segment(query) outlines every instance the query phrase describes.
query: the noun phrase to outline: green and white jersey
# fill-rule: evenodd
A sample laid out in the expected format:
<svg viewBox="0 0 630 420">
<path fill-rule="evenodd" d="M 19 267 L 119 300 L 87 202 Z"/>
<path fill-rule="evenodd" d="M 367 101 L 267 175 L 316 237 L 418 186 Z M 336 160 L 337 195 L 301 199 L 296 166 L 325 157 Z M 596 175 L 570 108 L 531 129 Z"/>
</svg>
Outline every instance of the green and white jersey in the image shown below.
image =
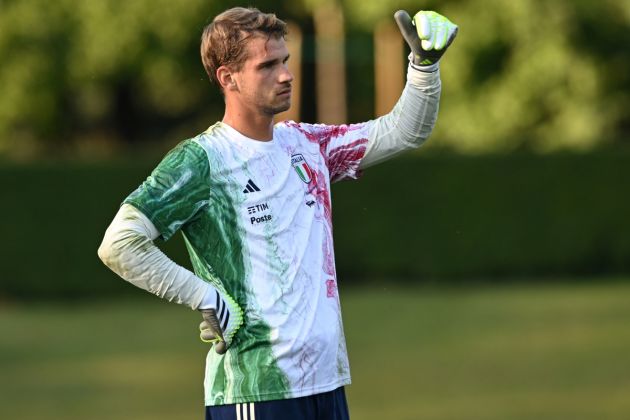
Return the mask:
<svg viewBox="0 0 630 420">
<path fill-rule="evenodd" d="M 244 311 L 244 323 L 225 356 L 210 350 L 206 360 L 205 405 L 216 405 L 300 397 L 328 391 L 351 382 L 342 323 L 334 259 L 331 211 L 330 183 L 340 179 L 357 177 L 360 163 L 365 153 L 371 122 L 346 126 L 311 125 L 287 122 L 275 125 L 273 141 L 265 142 L 249 139 L 224 123 L 217 123 L 199 136 L 182 142 L 168 154 L 143 184 L 125 200 L 148 216 L 165 240 L 181 229 L 196 275 L 232 296 Z"/>
</svg>

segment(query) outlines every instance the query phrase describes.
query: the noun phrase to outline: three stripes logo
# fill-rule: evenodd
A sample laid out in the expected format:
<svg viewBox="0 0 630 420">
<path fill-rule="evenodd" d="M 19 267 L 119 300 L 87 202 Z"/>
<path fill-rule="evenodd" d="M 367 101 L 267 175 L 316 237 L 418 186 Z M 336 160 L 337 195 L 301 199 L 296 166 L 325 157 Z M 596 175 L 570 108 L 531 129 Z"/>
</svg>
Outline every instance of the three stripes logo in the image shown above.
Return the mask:
<svg viewBox="0 0 630 420">
<path fill-rule="evenodd" d="M 217 308 L 216 312 L 220 326 L 223 332 L 225 332 L 227 328 L 230 316 L 229 310 L 227 309 L 227 305 L 224 301 L 219 295 L 218 291 L 214 291 L 216 292 L 216 296 Z"/>
<path fill-rule="evenodd" d="M 236 420 L 256 420 L 255 409 L 254 403 L 240 403 L 236 405 Z"/>
<path fill-rule="evenodd" d="M 259 187 L 250 179 L 249 179 L 244 190 L 243 189 L 243 193 L 248 193 L 259 192 L 261 191 Z"/>
</svg>

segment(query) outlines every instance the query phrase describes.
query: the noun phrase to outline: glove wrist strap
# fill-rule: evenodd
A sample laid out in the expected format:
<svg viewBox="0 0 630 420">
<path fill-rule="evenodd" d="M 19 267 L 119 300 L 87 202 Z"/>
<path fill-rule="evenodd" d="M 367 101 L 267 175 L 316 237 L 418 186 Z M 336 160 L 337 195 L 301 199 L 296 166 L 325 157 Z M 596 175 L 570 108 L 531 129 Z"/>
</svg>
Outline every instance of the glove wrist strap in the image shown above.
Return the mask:
<svg viewBox="0 0 630 420">
<path fill-rule="evenodd" d="M 408 56 L 411 67 L 415 69 L 416 70 L 428 73 L 436 72 L 439 68 L 439 62 L 436 62 L 430 65 L 420 65 L 414 62 L 415 58 L 413 52 Z"/>
</svg>

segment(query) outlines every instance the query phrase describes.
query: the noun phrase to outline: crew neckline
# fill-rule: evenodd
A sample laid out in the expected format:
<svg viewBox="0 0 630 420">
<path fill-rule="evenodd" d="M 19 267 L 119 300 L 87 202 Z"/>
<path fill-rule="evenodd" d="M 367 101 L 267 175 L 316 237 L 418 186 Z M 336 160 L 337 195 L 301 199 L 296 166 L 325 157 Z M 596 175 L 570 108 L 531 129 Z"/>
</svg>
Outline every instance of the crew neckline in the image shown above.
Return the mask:
<svg viewBox="0 0 630 420">
<path fill-rule="evenodd" d="M 274 147 L 275 143 L 275 131 L 273 139 L 267 141 L 257 140 L 246 136 L 225 122 L 219 121 L 217 124 L 219 129 L 225 129 L 229 134 L 230 141 L 231 139 L 249 147 L 252 147 L 264 149 L 268 149 Z"/>
</svg>

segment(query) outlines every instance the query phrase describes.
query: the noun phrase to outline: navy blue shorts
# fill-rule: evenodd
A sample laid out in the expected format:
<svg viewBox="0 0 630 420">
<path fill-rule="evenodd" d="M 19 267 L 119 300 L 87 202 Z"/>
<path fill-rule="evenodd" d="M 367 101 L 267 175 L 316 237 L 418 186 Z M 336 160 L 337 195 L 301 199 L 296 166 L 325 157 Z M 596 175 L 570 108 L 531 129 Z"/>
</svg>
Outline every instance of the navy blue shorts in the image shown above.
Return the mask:
<svg viewBox="0 0 630 420">
<path fill-rule="evenodd" d="M 349 420 L 349 416 L 344 387 L 332 391 L 304 397 L 282 400 L 214 406 L 206 406 L 206 420 Z"/>
</svg>

